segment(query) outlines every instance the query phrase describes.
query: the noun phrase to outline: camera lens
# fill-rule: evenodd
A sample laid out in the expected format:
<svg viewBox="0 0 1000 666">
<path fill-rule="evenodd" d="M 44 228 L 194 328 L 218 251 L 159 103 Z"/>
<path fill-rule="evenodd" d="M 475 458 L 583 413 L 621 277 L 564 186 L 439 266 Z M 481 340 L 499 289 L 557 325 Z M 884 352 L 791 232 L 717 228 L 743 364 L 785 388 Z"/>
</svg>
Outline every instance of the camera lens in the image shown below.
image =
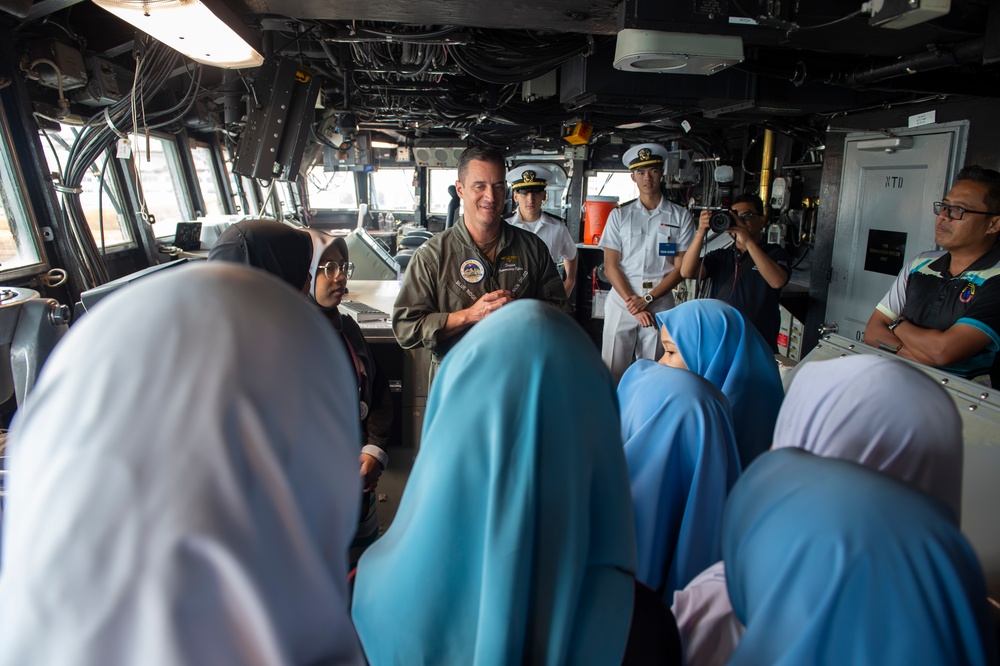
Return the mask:
<svg viewBox="0 0 1000 666">
<path fill-rule="evenodd" d="M 732 216 L 728 211 L 722 210 L 712 212 L 709 223 L 712 231 L 716 233 L 724 232 L 734 225 L 734 221 Z"/>
</svg>

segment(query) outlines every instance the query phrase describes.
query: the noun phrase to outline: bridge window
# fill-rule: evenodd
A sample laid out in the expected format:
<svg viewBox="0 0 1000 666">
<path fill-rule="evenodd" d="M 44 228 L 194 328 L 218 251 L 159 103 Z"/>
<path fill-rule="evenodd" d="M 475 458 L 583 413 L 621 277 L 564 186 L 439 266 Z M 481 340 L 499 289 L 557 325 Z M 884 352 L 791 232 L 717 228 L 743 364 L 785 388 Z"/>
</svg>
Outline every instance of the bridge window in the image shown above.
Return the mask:
<svg viewBox="0 0 1000 666">
<path fill-rule="evenodd" d="M 354 172 L 348 171 L 324 171 L 323 165 L 319 164 L 309 169 L 307 173 L 306 183 L 308 196 L 308 206 L 312 209 L 341 210 L 357 210 L 358 206 L 357 186 Z"/>
<path fill-rule="evenodd" d="M 632 180 L 630 172 L 624 171 L 593 171 L 587 178 L 587 196 L 617 196 L 620 203 L 639 197 L 638 189 Z"/>
<path fill-rule="evenodd" d="M 280 204 L 281 209 L 280 213 L 274 216 L 279 219 L 284 218 L 295 217 L 297 210 L 297 203 L 296 188 L 295 184 L 284 181 L 276 181 L 274 184 L 274 190 Z"/>
<path fill-rule="evenodd" d="M 0 196 L 0 257 L 0 270 L 7 274 L 11 270 L 41 264 L 40 244 L 35 231 L 36 227 L 34 217 L 29 204 L 24 197 L 25 186 L 13 150 L 2 108 L 0 108 Z"/>
<path fill-rule="evenodd" d="M 455 185 L 457 178 L 457 169 L 432 168 L 428 170 L 429 177 L 428 196 L 428 215 L 446 215 L 451 196 L 448 191 L 448 187 Z"/>
<path fill-rule="evenodd" d="M 133 240 L 127 221 L 127 214 L 113 176 L 111 162 L 114 158 L 113 154 L 105 151 L 89 166 L 82 180 L 79 198 L 88 226 L 98 247 L 103 250 L 130 245 Z M 59 131 L 40 129 L 43 151 L 50 173 L 56 174 L 53 182 L 62 183 L 73 146 L 81 130 L 64 125 Z"/>
<path fill-rule="evenodd" d="M 222 187 L 218 181 L 211 148 L 206 144 L 199 142 L 192 141 L 192 157 L 196 175 L 206 208 L 205 215 L 222 215 L 226 214 L 221 195 Z"/>
<path fill-rule="evenodd" d="M 138 170 L 141 192 L 140 201 L 144 201 L 146 211 L 156 219 L 153 228 L 156 237 L 161 238 L 174 235 L 177 222 L 193 219 L 193 212 L 190 208 L 183 181 L 177 144 L 172 139 L 155 136 L 149 136 L 148 155 L 146 136 L 131 135 L 132 157 L 129 167 L 133 174 Z"/>
<path fill-rule="evenodd" d="M 370 183 L 372 207 L 375 211 L 411 212 L 415 211 L 417 206 L 415 182 L 415 170 L 411 168 L 385 168 L 370 173 Z"/>
</svg>

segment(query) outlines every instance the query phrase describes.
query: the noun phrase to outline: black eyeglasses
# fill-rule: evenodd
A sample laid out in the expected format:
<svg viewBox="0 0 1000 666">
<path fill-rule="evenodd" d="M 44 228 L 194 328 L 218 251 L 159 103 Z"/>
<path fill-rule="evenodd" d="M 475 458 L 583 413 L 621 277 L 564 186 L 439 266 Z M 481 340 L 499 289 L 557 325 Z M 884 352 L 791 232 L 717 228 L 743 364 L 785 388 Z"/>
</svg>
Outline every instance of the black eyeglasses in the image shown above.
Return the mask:
<svg viewBox="0 0 1000 666">
<path fill-rule="evenodd" d="M 755 217 L 756 217 L 756 213 L 750 211 L 746 211 L 738 213 L 734 212 L 740 221 L 746 221 Z"/>
<path fill-rule="evenodd" d="M 320 265 L 317 268 L 322 270 L 324 277 L 328 280 L 336 280 L 342 273 L 349 279 L 352 277 L 355 267 L 352 262 L 344 261 L 339 263 L 331 261 Z"/>
<path fill-rule="evenodd" d="M 933 202 L 933 211 L 935 215 L 939 215 L 943 212 L 949 219 L 956 220 L 961 220 L 964 214 L 968 213 L 990 215 L 1000 215 L 1000 213 L 971 210 L 958 206 L 950 205 L 943 202 Z"/>
</svg>

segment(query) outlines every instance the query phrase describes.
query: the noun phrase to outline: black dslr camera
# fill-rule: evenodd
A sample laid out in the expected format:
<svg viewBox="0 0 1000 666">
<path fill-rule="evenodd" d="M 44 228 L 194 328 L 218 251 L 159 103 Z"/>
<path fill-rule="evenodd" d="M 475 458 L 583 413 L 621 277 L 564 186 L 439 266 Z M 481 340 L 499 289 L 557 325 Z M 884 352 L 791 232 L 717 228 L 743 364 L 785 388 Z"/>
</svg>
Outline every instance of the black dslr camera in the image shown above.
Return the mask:
<svg viewBox="0 0 1000 666">
<path fill-rule="evenodd" d="M 723 207 L 710 206 L 708 207 L 699 207 L 694 210 L 707 210 L 712 211 L 709 223 L 711 230 L 716 233 L 721 233 L 726 231 L 736 225 L 736 221 L 729 208 Z"/>
</svg>

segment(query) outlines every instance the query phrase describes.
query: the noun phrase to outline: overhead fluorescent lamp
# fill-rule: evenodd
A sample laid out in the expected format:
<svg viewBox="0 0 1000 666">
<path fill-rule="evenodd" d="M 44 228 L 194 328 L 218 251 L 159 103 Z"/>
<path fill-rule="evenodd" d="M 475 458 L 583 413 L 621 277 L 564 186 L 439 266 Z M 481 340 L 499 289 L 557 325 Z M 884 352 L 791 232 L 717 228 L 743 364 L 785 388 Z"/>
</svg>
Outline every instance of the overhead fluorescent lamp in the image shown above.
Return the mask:
<svg viewBox="0 0 1000 666">
<path fill-rule="evenodd" d="M 161 42 L 173 48 L 197 62 L 222 68 L 245 68 L 261 66 L 264 58 L 233 28 L 239 23 L 224 6 L 213 5 L 212 9 L 201 0 L 93 0 L 96 4 Z"/>
<path fill-rule="evenodd" d="M 382 140 L 374 140 L 370 143 L 372 148 L 377 148 L 394 149 L 398 147 L 397 143 L 390 142 Z"/>
<path fill-rule="evenodd" d="M 872 7 L 871 25 L 891 29 L 902 29 L 946 15 L 950 12 L 951 0 L 874 0 Z"/>
<path fill-rule="evenodd" d="M 709 35 L 686 33 L 678 33 L 633 29 L 623 29 L 618 34 L 613 65 L 616 69 L 634 72 L 673 73 L 710 75 L 744 60 L 742 39 L 737 36 Z"/>
</svg>

